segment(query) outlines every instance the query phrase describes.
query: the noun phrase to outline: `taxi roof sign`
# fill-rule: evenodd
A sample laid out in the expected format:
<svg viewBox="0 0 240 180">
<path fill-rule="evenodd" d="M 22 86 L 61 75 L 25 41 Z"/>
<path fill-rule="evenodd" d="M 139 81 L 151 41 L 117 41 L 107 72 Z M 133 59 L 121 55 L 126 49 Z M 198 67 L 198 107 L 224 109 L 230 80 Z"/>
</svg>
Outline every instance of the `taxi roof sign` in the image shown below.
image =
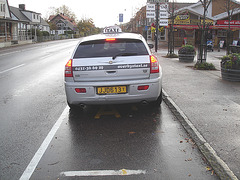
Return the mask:
<svg viewBox="0 0 240 180">
<path fill-rule="evenodd" d="M 121 33 L 122 31 L 122 29 L 118 26 L 110 26 L 103 29 L 103 31 L 104 34 L 110 34 Z"/>
</svg>

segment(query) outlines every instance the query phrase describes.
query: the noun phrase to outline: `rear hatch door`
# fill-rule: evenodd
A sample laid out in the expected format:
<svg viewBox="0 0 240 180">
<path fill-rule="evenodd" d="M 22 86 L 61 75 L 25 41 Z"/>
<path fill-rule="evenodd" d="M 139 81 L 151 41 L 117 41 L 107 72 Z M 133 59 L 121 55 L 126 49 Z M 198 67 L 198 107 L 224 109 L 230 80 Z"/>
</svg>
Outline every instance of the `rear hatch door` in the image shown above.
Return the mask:
<svg viewBox="0 0 240 180">
<path fill-rule="evenodd" d="M 144 44 L 141 40 L 131 39 L 116 39 L 111 41 L 101 40 L 92 41 L 84 42 L 79 45 L 75 52 L 73 59 L 73 65 L 72 63 L 74 81 L 108 81 L 125 80 L 129 80 L 144 79 L 149 78 L 150 74 L 150 60 L 148 52 Z"/>
</svg>

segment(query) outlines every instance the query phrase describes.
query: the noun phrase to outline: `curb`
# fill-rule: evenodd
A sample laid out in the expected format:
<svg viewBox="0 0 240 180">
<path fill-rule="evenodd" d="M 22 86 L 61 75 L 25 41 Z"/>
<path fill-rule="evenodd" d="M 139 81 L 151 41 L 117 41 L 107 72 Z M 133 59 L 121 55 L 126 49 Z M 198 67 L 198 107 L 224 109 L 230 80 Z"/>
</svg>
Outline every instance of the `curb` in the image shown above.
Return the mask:
<svg viewBox="0 0 240 180">
<path fill-rule="evenodd" d="M 184 128 L 191 137 L 195 142 L 201 152 L 207 160 L 221 180 L 231 179 L 232 180 L 238 180 L 238 179 L 223 160 L 219 157 L 215 151 L 194 126 L 184 113 L 169 96 L 165 91 L 164 89 L 162 90 L 163 94 L 163 99 L 164 101 L 171 111 L 176 117 L 180 122 Z"/>
</svg>

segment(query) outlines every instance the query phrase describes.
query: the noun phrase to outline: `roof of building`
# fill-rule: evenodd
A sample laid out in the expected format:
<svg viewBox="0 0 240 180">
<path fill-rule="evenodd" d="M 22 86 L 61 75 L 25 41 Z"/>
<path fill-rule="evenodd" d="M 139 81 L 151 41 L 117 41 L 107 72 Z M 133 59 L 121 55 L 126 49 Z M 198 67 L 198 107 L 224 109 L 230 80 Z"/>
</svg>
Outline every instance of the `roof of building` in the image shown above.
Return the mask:
<svg viewBox="0 0 240 180">
<path fill-rule="evenodd" d="M 26 22 L 30 22 L 30 21 L 20 10 L 20 9 L 15 7 L 9 6 L 11 13 L 20 21 Z"/>
<path fill-rule="evenodd" d="M 49 25 L 42 17 L 40 20 L 40 24 L 44 26 L 49 26 Z"/>
<path fill-rule="evenodd" d="M 49 18 L 50 21 L 53 21 L 56 17 L 60 16 L 61 18 L 61 19 L 69 21 L 73 26 L 77 26 L 77 25 L 73 19 L 61 13 L 56 15 L 51 15 Z"/>
<path fill-rule="evenodd" d="M 177 8 L 175 9 L 179 9 L 190 6 L 191 5 L 192 5 L 196 3 L 176 3 L 175 1 L 174 6 Z M 174 3 L 170 2 L 169 2 L 170 5 Z"/>
</svg>

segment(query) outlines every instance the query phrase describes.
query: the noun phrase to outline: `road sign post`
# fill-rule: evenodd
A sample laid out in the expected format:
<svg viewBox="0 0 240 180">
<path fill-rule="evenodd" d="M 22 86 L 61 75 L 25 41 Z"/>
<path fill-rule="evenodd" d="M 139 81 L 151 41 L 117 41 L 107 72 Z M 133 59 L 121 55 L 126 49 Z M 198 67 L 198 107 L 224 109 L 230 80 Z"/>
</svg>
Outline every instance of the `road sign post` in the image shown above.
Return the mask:
<svg viewBox="0 0 240 180">
<path fill-rule="evenodd" d="M 159 24 L 158 25 L 159 17 L 159 4 L 157 1 L 156 6 L 156 23 L 155 38 L 155 52 L 157 52 L 158 46 L 158 30 L 159 26 L 158 28 Z"/>
</svg>

